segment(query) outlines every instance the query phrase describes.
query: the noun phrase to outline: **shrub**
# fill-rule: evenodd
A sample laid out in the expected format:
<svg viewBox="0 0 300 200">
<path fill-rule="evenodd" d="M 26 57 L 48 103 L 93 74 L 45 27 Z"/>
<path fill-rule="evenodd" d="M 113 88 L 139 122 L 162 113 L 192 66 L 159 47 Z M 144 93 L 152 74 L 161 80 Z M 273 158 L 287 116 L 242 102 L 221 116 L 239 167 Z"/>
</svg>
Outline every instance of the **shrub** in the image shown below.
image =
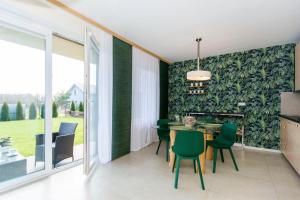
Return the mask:
<svg viewBox="0 0 300 200">
<path fill-rule="evenodd" d="M 34 103 L 31 103 L 29 109 L 29 119 L 36 119 L 37 115 L 37 112 L 36 107 Z"/>
<path fill-rule="evenodd" d="M 58 113 L 57 106 L 56 102 L 53 102 L 52 105 L 52 116 L 53 118 L 57 118 L 58 117 Z"/>
<path fill-rule="evenodd" d="M 70 109 L 71 111 L 75 111 L 76 110 L 74 101 L 72 101 L 71 104 L 71 108 Z"/>
<path fill-rule="evenodd" d="M 83 102 L 80 102 L 79 107 L 79 111 L 81 112 L 85 111 L 84 110 Z"/>
<path fill-rule="evenodd" d="M 9 113 L 9 108 L 7 103 L 5 101 L 3 105 L 2 104 L 1 113 L 1 121 L 9 121 L 10 120 Z"/>
<path fill-rule="evenodd" d="M 45 117 L 45 106 L 44 103 L 41 107 L 40 116 L 43 120 Z"/>
<path fill-rule="evenodd" d="M 24 116 L 23 107 L 21 103 L 22 102 L 17 102 L 16 111 L 16 120 L 24 120 Z"/>
</svg>

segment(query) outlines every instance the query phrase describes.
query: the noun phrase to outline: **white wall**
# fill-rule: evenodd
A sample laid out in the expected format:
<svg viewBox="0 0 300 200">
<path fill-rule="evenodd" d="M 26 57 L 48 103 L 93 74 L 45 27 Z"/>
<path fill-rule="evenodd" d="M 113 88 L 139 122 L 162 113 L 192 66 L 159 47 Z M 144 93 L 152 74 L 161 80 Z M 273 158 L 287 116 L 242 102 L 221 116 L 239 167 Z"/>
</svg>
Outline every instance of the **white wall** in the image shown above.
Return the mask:
<svg viewBox="0 0 300 200">
<path fill-rule="evenodd" d="M 300 115 L 300 95 L 299 93 L 287 92 L 282 92 L 281 95 L 281 114 L 286 115 Z"/>
</svg>

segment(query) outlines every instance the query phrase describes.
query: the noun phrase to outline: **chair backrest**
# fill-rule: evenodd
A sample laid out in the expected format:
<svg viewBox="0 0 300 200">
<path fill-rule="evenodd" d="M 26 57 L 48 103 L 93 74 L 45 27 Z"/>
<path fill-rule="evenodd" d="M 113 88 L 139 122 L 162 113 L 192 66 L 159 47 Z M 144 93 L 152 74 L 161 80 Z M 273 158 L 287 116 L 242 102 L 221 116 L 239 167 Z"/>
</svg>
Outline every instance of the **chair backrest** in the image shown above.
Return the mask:
<svg viewBox="0 0 300 200">
<path fill-rule="evenodd" d="M 166 125 L 171 121 L 168 119 L 161 119 L 157 120 L 157 125 Z"/>
<path fill-rule="evenodd" d="M 59 135 L 65 135 L 74 134 L 77 126 L 79 124 L 77 123 L 72 123 L 66 122 L 62 122 L 60 125 L 59 131 Z"/>
<path fill-rule="evenodd" d="M 168 127 L 168 123 L 171 121 L 168 119 L 160 119 L 157 121 L 157 125 L 161 127 L 165 127 L 163 128 Z"/>
<path fill-rule="evenodd" d="M 170 129 L 168 128 L 157 128 L 157 133 L 160 138 L 163 137 L 168 137 L 170 134 Z"/>
<path fill-rule="evenodd" d="M 157 122 L 157 126 L 158 124 L 159 128 L 157 128 L 157 133 L 159 137 L 164 137 L 169 136 L 170 131 L 168 123 L 171 121 L 168 119 L 160 119 Z"/>
<path fill-rule="evenodd" d="M 202 154 L 204 151 L 204 136 L 202 132 L 198 131 L 194 131 L 180 130 L 181 131 L 176 131 L 176 136 L 174 146 L 174 151 L 180 155 L 185 156 L 194 156 Z"/>
<path fill-rule="evenodd" d="M 216 140 L 224 139 L 232 144 L 236 141 L 237 126 L 236 124 L 231 122 L 228 122 L 223 124 L 220 131 L 220 135 L 218 136 L 217 136 Z"/>
<path fill-rule="evenodd" d="M 67 134 L 69 135 L 65 135 L 57 136 L 55 144 L 54 153 L 55 154 L 54 157 L 55 161 L 58 162 L 66 158 L 74 156 L 73 155 L 73 150 L 75 134 Z"/>
</svg>

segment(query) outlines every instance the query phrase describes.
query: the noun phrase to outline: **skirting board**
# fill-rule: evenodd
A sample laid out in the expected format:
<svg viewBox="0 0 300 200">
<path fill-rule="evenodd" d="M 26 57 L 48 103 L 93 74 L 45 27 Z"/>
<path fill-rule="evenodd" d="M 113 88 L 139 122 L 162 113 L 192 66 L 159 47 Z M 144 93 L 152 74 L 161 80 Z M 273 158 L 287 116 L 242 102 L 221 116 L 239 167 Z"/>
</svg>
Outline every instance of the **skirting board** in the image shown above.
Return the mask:
<svg viewBox="0 0 300 200">
<path fill-rule="evenodd" d="M 268 149 L 259 147 L 255 147 L 249 146 L 244 145 L 243 149 L 244 148 L 245 149 L 254 150 L 267 152 L 280 153 L 282 152 L 280 150 Z M 235 143 L 234 146 L 238 147 L 242 147 L 242 144 L 239 143 Z"/>
</svg>

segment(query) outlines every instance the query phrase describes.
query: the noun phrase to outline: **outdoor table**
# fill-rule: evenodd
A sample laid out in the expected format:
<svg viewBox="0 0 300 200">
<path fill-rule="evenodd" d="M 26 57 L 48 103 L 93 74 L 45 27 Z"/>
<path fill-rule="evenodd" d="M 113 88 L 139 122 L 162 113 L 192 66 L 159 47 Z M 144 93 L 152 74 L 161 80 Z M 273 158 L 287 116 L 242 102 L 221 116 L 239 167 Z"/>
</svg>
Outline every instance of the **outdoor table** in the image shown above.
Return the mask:
<svg viewBox="0 0 300 200">
<path fill-rule="evenodd" d="M 22 155 L 17 152 L 16 151 L 14 156 L 10 156 L 9 153 L 2 152 L 0 149 L 0 155 L 1 153 L 0 160 L 0 182 L 8 180 L 22 176 L 26 175 L 27 171 L 26 169 L 27 167 L 27 160 Z"/>
</svg>

